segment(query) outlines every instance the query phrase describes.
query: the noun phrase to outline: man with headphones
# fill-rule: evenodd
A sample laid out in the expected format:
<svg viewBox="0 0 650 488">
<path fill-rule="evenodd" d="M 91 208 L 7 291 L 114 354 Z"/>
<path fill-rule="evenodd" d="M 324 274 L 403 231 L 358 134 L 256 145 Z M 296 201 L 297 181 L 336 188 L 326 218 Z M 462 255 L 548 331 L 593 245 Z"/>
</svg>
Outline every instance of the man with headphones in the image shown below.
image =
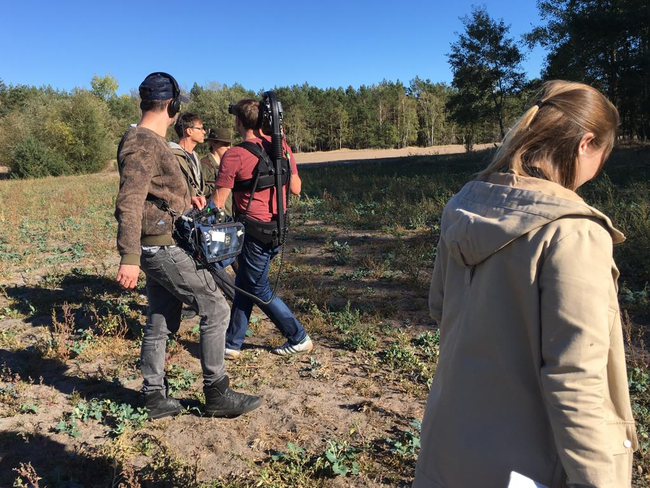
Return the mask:
<svg viewBox="0 0 650 488">
<path fill-rule="evenodd" d="M 238 287 L 267 303 L 256 303 L 287 340 L 284 344 L 271 350 L 275 354 L 284 356 L 310 352 L 313 348 L 313 343 L 303 326 L 282 300 L 272 291 L 268 277 L 270 262 L 278 253 L 281 247 L 271 240 L 265 241 L 260 232 L 255 232 L 256 226 L 273 227 L 278 214 L 274 188 L 258 190 L 251 194 L 251 189 L 240 189 L 237 184 L 247 180 L 252 180 L 255 174 L 259 158 L 245 147 L 246 143 L 258 145 L 268 154 L 273 150 L 270 138 L 262 132 L 262 119 L 259 101 L 244 98 L 232 107 L 231 113 L 235 115 L 236 128 L 245 142 L 226 151 L 216 181 L 216 189 L 211 198 L 222 209 L 228 196 L 233 192 L 233 206 L 238 218 L 245 221 L 246 231 L 242 252 L 238 257 L 239 266 L 235 282 Z M 235 359 L 239 358 L 254 303 L 249 297 L 236 291 L 226 338 L 226 359 Z M 295 195 L 300 194 L 301 182 L 295 161 L 288 146 L 284 144 L 283 150 L 289 155 L 291 176 L 288 190 Z"/>
<path fill-rule="evenodd" d="M 136 287 L 140 269 L 145 272 L 147 297 L 149 304 L 141 351 L 144 403 L 151 418 L 158 418 L 178 414 L 182 409 L 181 404 L 169 396 L 164 367 L 167 338 L 179 331 L 181 308 L 184 303 L 195 309 L 200 317 L 200 345 L 207 415 L 233 417 L 250 411 L 261 406 L 261 398 L 231 391 L 224 362 L 225 334 L 228 323 L 229 309 L 211 274 L 203 269 L 198 269 L 195 260 L 174 243 L 172 234 L 176 218 L 192 206 L 187 184 L 176 159 L 165 139 L 166 130 L 174 121 L 180 109 L 182 97 L 176 80 L 168 74 L 159 72 L 148 75 L 139 87 L 142 115 L 140 122 L 125 133 L 119 145 L 117 158 L 120 175 L 120 186 L 116 201 L 115 215 L 118 222 L 117 245 L 121 261 L 116 279 L 126 290 Z"/>
</svg>

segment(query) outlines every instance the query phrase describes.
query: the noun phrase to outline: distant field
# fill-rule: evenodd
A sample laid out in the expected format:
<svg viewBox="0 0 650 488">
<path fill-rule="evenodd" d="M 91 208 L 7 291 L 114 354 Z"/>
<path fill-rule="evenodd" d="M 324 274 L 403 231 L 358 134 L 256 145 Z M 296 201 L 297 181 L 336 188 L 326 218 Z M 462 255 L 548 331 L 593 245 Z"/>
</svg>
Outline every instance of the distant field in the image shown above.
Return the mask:
<svg viewBox="0 0 650 488">
<path fill-rule="evenodd" d="M 198 354 L 198 319 L 188 320 L 168 346 L 167 368 L 172 389 L 188 408 L 182 416 L 151 422 L 139 410 L 139 347 L 146 310 L 142 279 L 134 292 L 123 292 L 114 282 L 117 265 L 113 211 L 118 182 L 117 173 L 32 180 L 0 181 L 0 418 L 0 487 L 41 478 L 40 487 L 165 487 L 220 488 L 259 487 L 408 487 L 412 481 L 419 447 L 419 425 L 438 356 L 438 333 L 427 313 L 427 290 L 434 261 L 441 211 L 448 199 L 489 160 L 490 151 L 468 154 L 415 156 L 367 165 L 302 166 L 303 197 L 293 202 L 290 239 L 285 249 L 280 294 L 305 325 L 317 346 L 311 354 L 287 359 L 270 355 L 269 348 L 283 342 L 273 325 L 256 309 L 242 359 L 227 364 L 235 388 L 264 397 L 261 409 L 237 419 L 207 419 L 200 416 L 202 395 Z M 629 239 L 614 250 L 621 271 L 620 296 L 626 330 L 630 385 L 642 448 L 635 458 L 634 487 L 650 487 L 650 372 L 649 365 L 650 279 L 650 149 L 632 148 L 616 152 L 600 178 L 584 187 L 583 197 L 610 215 Z"/>
<path fill-rule="evenodd" d="M 441 146 L 421 147 L 410 147 L 398 149 L 354 150 L 345 149 L 333 151 L 319 152 L 308 152 L 295 154 L 297 163 L 301 164 L 367 160 L 395 158 L 401 158 L 413 156 L 425 156 L 436 155 L 457 154 L 464 153 L 465 149 L 463 145 L 445 145 Z M 480 144 L 475 146 L 475 150 L 480 151 L 494 147 L 494 144 Z"/>
<path fill-rule="evenodd" d="M 369 160 L 395 158 L 400 158 L 412 156 L 453 154 L 465 153 L 465 149 L 463 145 L 446 145 L 442 146 L 420 147 L 410 147 L 398 149 L 356 150 L 345 149 L 332 151 L 309 152 L 295 153 L 297 164 L 325 163 L 330 162 L 350 162 L 362 160 Z M 9 168 L 4 166 L 0 166 L 0 180 L 7 176 L 9 172 Z M 483 150 L 491 148 L 495 144 L 480 144 L 475 146 L 475 150 Z M 114 168 L 114 164 L 111 164 L 110 168 Z"/>
</svg>

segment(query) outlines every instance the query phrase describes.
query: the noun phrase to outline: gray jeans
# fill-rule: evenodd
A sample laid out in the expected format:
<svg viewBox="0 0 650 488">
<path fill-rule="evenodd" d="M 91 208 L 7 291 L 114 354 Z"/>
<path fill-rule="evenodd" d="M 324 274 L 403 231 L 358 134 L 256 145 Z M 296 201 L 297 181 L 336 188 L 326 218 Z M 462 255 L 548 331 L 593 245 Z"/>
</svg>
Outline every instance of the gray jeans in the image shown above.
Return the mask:
<svg viewBox="0 0 650 488">
<path fill-rule="evenodd" d="M 186 304 L 195 310 L 200 317 L 200 347 L 204 386 L 210 386 L 225 375 L 224 353 L 225 343 L 225 334 L 228 324 L 230 311 L 225 299 L 211 274 L 205 270 L 197 270 L 195 261 L 181 248 L 174 246 L 143 249 L 141 260 L 141 268 L 146 276 L 146 288 L 149 306 L 141 351 L 141 366 L 143 378 L 143 393 L 147 394 L 164 388 L 166 343 L 169 336 L 175 334 L 180 327 L 182 303 Z"/>
</svg>

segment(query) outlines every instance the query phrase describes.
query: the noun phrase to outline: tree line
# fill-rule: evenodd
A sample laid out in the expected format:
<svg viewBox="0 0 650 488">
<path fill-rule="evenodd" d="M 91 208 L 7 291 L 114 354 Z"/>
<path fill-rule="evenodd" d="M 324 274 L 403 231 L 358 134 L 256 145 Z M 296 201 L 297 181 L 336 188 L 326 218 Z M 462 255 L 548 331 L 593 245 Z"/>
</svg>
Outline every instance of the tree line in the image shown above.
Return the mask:
<svg viewBox="0 0 650 488">
<path fill-rule="evenodd" d="M 536 27 L 519 41 L 511 37 L 506 22 L 492 18 L 485 7 L 479 7 L 463 18 L 463 29 L 451 44 L 447 59 L 454 75 L 451 85 L 417 77 L 407 83 L 384 80 L 376 84 L 323 89 L 306 84 L 274 88 L 284 108 L 285 133 L 296 152 L 440 145 L 462 143 L 469 151 L 475 143 L 499 141 L 545 79 L 563 79 L 586 82 L 603 91 L 617 106 L 621 114 L 622 137 L 643 140 L 650 138 L 650 4 L 645 0 L 540 0 L 538 4 L 544 25 Z M 45 86 L 7 85 L 0 79 L 0 165 L 7 166 L 15 178 L 92 172 L 101 170 L 114 155 L 119 138 L 128 127 L 139 120 L 139 98 L 136 88 L 127 95 L 117 95 L 118 81 L 110 75 L 92 77 L 90 89 L 58 90 Z M 232 116 L 227 113 L 228 104 L 245 97 L 257 98 L 261 95 L 238 84 L 230 86 L 210 82 L 205 86 L 194 84 L 189 91 L 190 101 L 183 109 L 200 114 L 206 127 L 227 127 L 234 132 Z M 540 79 L 527 80 L 522 67 L 526 51 L 535 45 L 542 45 L 548 52 Z"/>
</svg>

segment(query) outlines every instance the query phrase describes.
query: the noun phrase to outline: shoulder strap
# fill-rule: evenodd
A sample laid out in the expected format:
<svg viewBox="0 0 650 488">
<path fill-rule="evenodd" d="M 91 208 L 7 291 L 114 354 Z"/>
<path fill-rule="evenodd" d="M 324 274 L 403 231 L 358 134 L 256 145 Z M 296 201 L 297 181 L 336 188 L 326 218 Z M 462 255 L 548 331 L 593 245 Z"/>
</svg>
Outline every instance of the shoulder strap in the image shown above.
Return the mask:
<svg viewBox="0 0 650 488">
<path fill-rule="evenodd" d="M 167 201 L 147 193 L 146 200 L 152 202 L 156 207 L 165 212 L 169 213 L 172 217 L 174 219 L 180 214 L 170 207 Z"/>
<path fill-rule="evenodd" d="M 267 158 L 268 156 L 265 151 L 261 145 L 248 141 L 244 141 L 237 145 L 243 148 L 250 152 L 258 158 L 263 158 L 266 154 Z"/>
<path fill-rule="evenodd" d="M 273 169 L 272 163 L 269 156 L 260 144 L 255 143 L 248 141 L 244 141 L 235 147 L 241 147 L 255 156 L 258 160 L 254 174 L 254 176 L 249 179 L 235 182 L 232 191 L 237 192 L 251 191 L 251 189 L 256 188 L 261 174 L 265 174 Z M 266 171 L 260 172 L 260 165 L 263 161 L 266 166 Z M 254 193 L 254 189 L 253 191 L 250 193 Z"/>
</svg>

